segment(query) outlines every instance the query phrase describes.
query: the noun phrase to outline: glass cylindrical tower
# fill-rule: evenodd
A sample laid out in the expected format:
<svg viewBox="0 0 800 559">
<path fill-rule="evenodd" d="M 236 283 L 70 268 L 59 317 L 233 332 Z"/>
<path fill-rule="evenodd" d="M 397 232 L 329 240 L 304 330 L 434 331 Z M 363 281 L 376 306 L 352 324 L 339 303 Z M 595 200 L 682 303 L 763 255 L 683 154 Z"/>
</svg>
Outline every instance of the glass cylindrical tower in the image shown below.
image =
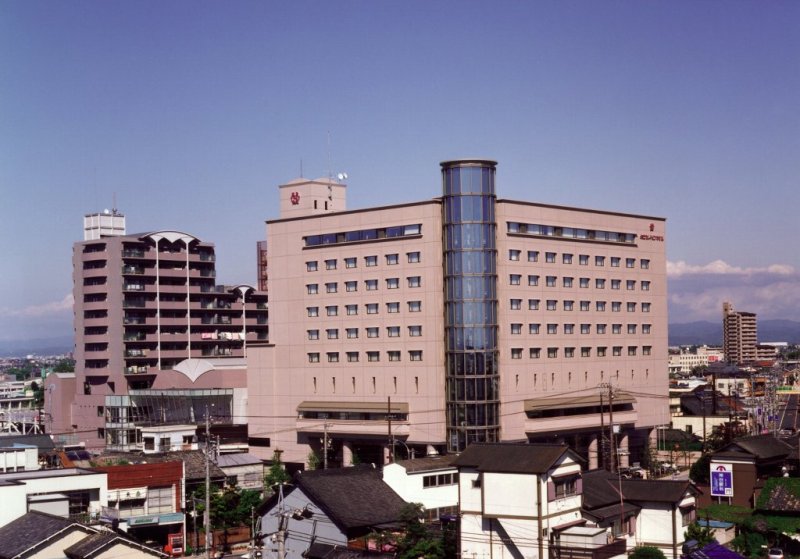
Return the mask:
<svg viewBox="0 0 800 559">
<path fill-rule="evenodd" d="M 442 162 L 443 186 L 443 214 L 446 392 L 447 445 L 450 452 L 459 452 L 472 442 L 493 442 L 499 440 L 499 372 L 498 368 L 497 317 L 495 190 L 494 186 L 496 161 L 471 159 Z"/>
</svg>

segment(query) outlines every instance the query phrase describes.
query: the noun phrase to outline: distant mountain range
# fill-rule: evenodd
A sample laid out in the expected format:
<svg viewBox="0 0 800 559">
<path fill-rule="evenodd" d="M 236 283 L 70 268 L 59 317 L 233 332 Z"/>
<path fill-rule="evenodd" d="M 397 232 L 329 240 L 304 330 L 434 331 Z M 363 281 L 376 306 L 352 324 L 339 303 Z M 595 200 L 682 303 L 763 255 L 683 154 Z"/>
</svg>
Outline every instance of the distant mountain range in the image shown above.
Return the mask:
<svg viewBox="0 0 800 559">
<path fill-rule="evenodd" d="M 682 345 L 722 345 L 722 320 L 718 322 L 701 321 L 695 322 L 669 324 L 669 345 L 673 346 Z M 800 322 L 789 320 L 758 320 L 758 342 L 785 342 L 796 344 L 800 343 Z"/>
<path fill-rule="evenodd" d="M 58 337 L 23 340 L 0 341 L 0 357 L 23 357 L 30 354 L 34 354 L 42 356 L 49 355 L 59 355 L 68 353 L 72 351 L 74 342 L 72 336 L 62 336 Z"/>
</svg>

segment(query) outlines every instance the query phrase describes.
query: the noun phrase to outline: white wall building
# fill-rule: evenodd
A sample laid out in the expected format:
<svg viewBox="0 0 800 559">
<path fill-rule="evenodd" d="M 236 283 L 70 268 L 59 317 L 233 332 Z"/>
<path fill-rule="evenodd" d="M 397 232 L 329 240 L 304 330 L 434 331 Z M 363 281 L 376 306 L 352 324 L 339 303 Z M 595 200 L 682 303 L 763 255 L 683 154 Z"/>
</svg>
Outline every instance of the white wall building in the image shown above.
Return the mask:
<svg viewBox="0 0 800 559">
<path fill-rule="evenodd" d="M 383 467 L 383 480 L 399 495 L 406 501 L 412 503 L 420 503 L 425 507 L 426 521 L 437 521 L 443 516 L 458 515 L 459 478 L 458 470 L 454 464 L 455 455 L 445 455 L 398 461 Z"/>
</svg>

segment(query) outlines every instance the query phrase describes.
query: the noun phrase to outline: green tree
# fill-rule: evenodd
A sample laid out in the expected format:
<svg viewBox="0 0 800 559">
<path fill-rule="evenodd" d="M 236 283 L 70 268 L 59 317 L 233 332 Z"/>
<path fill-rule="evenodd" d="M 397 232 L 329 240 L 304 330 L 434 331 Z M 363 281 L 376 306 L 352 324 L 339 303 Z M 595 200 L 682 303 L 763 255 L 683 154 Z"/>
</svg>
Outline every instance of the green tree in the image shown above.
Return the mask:
<svg viewBox="0 0 800 559">
<path fill-rule="evenodd" d="M 282 452 L 278 451 L 274 451 L 272 459 L 272 464 L 264 478 L 265 488 L 271 488 L 276 485 L 284 484 L 289 482 L 291 478 L 285 469 L 280 458 Z"/>
<path fill-rule="evenodd" d="M 53 371 L 56 372 L 74 372 L 75 361 L 71 359 L 62 359 L 54 366 Z"/>
<path fill-rule="evenodd" d="M 443 539 L 440 535 L 431 533 L 426 525 L 421 522 L 423 507 L 420 503 L 409 503 L 401 509 L 400 518 L 405 531 L 397 543 L 397 559 L 417 559 L 421 557 L 428 559 L 445 559 Z"/>
<path fill-rule="evenodd" d="M 316 470 L 320 468 L 322 461 L 319 455 L 315 451 L 310 451 L 307 457 L 308 464 L 309 470 Z"/>
<path fill-rule="evenodd" d="M 690 479 L 696 483 L 705 484 L 709 483 L 710 471 L 710 454 L 705 453 L 690 467 Z"/>
<path fill-rule="evenodd" d="M 704 527 L 696 522 L 691 523 L 684 534 L 685 541 L 694 540 L 698 542 L 699 547 L 703 547 L 708 544 L 714 541 L 713 532 L 709 527 Z"/>
<path fill-rule="evenodd" d="M 634 548 L 629 555 L 629 559 L 666 559 L 665 555 L 659 548 L 651 546 L 639 546 Z"/>
</svg>

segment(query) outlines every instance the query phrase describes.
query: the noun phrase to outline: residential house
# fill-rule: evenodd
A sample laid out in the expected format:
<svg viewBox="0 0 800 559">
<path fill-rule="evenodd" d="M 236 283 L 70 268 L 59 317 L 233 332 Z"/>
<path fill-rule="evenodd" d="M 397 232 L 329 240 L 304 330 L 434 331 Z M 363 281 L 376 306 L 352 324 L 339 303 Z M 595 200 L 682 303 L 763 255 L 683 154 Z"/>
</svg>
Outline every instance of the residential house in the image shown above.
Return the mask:
<svg viewBox="0 0 800 559">
<path fill-rule="evenodd" d="M 268 550 L 277 551 L 283 545 L 286 559 L 301 559 L 312 544 L 319 543 L 363 549 L 369 547 L 369 535 L 374 532 L 399 530 L 401 512 L 406 502 L 381 479 L 381 473 L 368 464 L 354 467 L 300 472 L 294 475 L 292 484 L 281 487 L 279 491 L 262 504 L 257 511 L 260 522 L 260 529 Z"/>
<path fill-rule="evenodd" d="M 469 446 L 454 462 L 459 474 L 459 498 L 461 509 L 461 525 L 460 544 L 462 556 L 519 557 L 547 559 L 552 540 L 556 540 L 559 531 L 585 522 L 581 515 L 582 487 L 581 458 L 567 446 L 549 444 L 476 443 Z"/>
<path fill-rule="evenodd" d="M 234 453 L 230 454 L 220 454 L 217 458 L 216 465 L 225 473 L 228 485 L 239 487 L 240 489 L 247 490 L 263 491 L 264 487 L 264 478 L 265 474 L 264 463 L 262 460 L 248 453 Z"/>
<path fill-rule="evenodd" d="M 458 512 L 458 470 L 454 463 L 456 455 L 440 455 L 408 460 L 402 460 L 383 466 L 383 481 L 407 502 L 423 504 L 426 521 L 437 521 L 443 517 L 456 516 Z"/>
</svg>

